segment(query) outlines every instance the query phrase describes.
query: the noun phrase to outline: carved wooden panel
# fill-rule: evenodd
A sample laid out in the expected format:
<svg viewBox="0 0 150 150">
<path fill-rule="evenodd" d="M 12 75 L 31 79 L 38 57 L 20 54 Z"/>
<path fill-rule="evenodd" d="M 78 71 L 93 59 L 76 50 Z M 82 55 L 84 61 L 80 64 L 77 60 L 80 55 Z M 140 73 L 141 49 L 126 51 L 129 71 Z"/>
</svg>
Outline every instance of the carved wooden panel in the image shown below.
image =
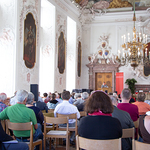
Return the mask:
<svg viewBox="0 0 150 150">
<path fill-rule="evenodd" d="M 103 90 L 103 91 L 107 90 L 108 92 L 112 92 L 112 72 L 104 72 L 102 73 L 96 73 L 95 76 L 95 89 L 98 90 Z M 108 87 L 109 88 L 101 88 L 101 87 L 103 83 L 104 81 Z"/>
</svg>

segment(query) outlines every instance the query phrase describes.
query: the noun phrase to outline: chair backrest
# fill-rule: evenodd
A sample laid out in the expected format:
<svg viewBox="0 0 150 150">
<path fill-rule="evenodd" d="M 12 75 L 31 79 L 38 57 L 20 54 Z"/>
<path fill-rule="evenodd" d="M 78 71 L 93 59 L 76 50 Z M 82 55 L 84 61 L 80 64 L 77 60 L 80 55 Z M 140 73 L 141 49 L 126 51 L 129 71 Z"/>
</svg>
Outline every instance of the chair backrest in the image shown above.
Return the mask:
<svg viewBox="0 0 150 150">
<path fill-rule="evenodd" d="M 68 115 L 64 114 L 58 114 L 57 112 L 57 117 L 60 118 L 65 117 L 69 117 L 69 119 L 77 119 L 77 117 L 76 113 L 74 114 L 66 114 Z"/>
<path fill-rule="evenodd" d="M 122 129 L 122 138 L 132 138 L 132 150 L 134 150 L 134 146 L 135 136 L 135 128 L 134 127 L 132 128 Z"/>
<path fill-rule="evenodd" d="M 128 138 L 132 137 L 134 140 L 135 134 L 135 128 L 134 127 L 132 128 L 122 129 L 122 138 Z"/>
<path fill-rule="evenodd" d="M 77 135 L 76 137 L 77 149 L 78 150 L 80 149 L 78 148 L 89 150 L 121 150 L 121 138 L 117 139 L 105 140 L 101 140 L 89 139 L 81 137 Z"/>
<path fill-rule="evenodd" d="M 49 112 L 47 113 L 43 113 L 44 116 L 50 117 L 54 117 L 54 113 L 53 112 Z"/>
<path fill-rule="evenodd" d="M 54 109 L 50 109 L 49 108 L 48 113 L 54 113 Z"/>
<path fill-rule="evenodd" d="M 21 131 L 30 130 L 30 145 L 29 143 L 30 149 L 31 149 L 33 145 L 33 127 L 32 122 L 22 123 L 13 123 L 8 120 L 6 120 L 6 133 L 8 134 L 9 133 L 8 129 Z"/>
<path fill-rule="evenodd" d="M 133 122 L 136 130 L 137 139 L 139 139 L 139 135 L 138 131 L 139 125 L 139 117 L 138 120 Z"/>
<path fill-rule="evenodd" d="M 139 118 L 138 120 L 133 122 L 136 129 L 137 128 L 139 127 Z"/>
<path fill-rule="evenodd" d="M 84 111 L 80 111 L 80 117 L 88 116 L 86 115 L 88 114 Z"/>
<path fill-rule="evenodd" d="M 53 117 L 44 116 L 45 121 L 43 122 L 46 123 L 57 124 L 61 124 L 68 123 L 68 118 L 66 117 L 61 118 Z"/>
<path fill-rule="evenodd" d="M 6 132 L 6 120 L 1 120 L 1 124 L 4 131 Z"/>
<path fill-rule="evenodd" d="M 135 150 L 149 150 L 150 148 L 150 144 L 145 143 L 137 141 L 135 141 Z"/>
<path fill-rule="evenodd" d="M 46 123 L 47 123 L 51 124 L 56 125 L 56 130 L 58 128 L 58 124 L 65 124 L 66 122 L 67 126 L 67 132 L 68 130 L 68 126 L 69 128 L 68 121 L 68 117 L 59 118 L 55 117 L 57 118 L 53 117 L 44 116 L 44 134 L 46 134 L 46 127 L 47 129 Z"/>
</svg>

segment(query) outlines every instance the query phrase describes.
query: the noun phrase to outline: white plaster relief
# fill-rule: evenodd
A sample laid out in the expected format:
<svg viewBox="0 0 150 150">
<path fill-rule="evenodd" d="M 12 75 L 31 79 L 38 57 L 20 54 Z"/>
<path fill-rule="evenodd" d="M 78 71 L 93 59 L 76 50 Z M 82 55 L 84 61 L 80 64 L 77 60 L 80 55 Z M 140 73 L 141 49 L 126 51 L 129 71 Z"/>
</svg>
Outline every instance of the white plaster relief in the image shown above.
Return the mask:
<svg viewBox="0 0 150 150">
<path fill-rule="evenodd" d="M 32 82 L 36 81 L 35 76 L 35 70 L 37 70 L 38 69 L 37 64 L 36 62 L 35 65 L 32 69 L 30 69 L 26 67 L 25 68 L 24 60 L 22 60 L 17 64 L 19 64 L 19 68 L 21 68 L 20 72 L 19 76 L 20 74 L 21 80 L 23 83 L 22 84 L 28 85 L 30 82 L 30 85 L 32 80 Z M 28 74 L 30 74 L 30 80 L 28 80 Z"/>
<path fill-rule="evenodd" d="M 15 38 L 14 33 L 14 31 L 10 28 L 4 28 L 2 31 L 2 33 L 0 33 L 0 45 L 13 45 L 14 43 Z"/>
<path fill-rule="evenodd" d="M 56 4 L 64 10 L 64 11 L 68 12 L 68 9 L 59 1 L 61 0 L 55 0 Z"/>
<path fill-rule="evenodd" d="M 50 57 L 53 52 L 53 49 L 51 45 L 47 45 L 43 47 L 42 52 L 43 56 L 46 57 Z"/>
</svg>

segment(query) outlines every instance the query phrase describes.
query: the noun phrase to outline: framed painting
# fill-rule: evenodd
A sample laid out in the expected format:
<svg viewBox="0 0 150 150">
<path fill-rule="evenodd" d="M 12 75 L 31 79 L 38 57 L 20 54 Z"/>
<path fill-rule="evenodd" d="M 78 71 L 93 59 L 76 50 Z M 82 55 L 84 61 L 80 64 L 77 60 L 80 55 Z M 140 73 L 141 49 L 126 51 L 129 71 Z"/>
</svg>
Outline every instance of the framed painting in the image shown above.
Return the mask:
<svg viewBox="0 0 150 150">
<path fill-rule="evenodd" d="M 26 18 L 24 22 L 24 49 L 23 58 L 25 62 L 26 67 L 29 68 L 33 68 L 36 60 L 36 26 L 34 18 L 32 14 L 33 13 L 28 13 L 26 16 Z"/>
<path fill-rule="evenodd" d="M 66 53 L 66 45 L 64 37 L 64 33 L 62 32 L 61 32 L 59 37 L 58 40 L 58 65 L 59 73 L 62 74 L 63 74 L 65 69 L 65 65 L 66 55 L 65 57 Z"/>
<path fill-rule="evenodd" d="M 77 69 L 78 73 L 78 77 L 82 76 L 81 75 L 81 42 L 79 40 L 78 45 L 78 65 Z"/>
</svg>

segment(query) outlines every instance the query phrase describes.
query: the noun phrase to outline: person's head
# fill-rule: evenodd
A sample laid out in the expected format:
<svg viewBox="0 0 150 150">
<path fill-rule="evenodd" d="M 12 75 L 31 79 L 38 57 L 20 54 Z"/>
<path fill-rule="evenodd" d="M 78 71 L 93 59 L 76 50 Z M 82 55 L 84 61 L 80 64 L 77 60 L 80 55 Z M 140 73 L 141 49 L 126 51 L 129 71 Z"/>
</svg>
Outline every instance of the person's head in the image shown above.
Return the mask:
<svg viewBox="0 0 150 150">
<path fill-rule="evenodd" d="M 75 92 L 72 92 L 71 95 L 72 98 L 74 99 Z"/>
<path fill-rule="evenodd" d="M 61 93 L 58 93 L 58 98 L 61 98 Z"/>
<path fill-rule="evenodd" d="M 43 96 L 46 97 L 49 95 L 47 93 L 43 93 Z"/>
<path fill-rule="evenodd" d="M 113 97 L 114 95 L 117 99 L 118 97 L 119 96 L 115 93 L 113 93 Z"/>
<path fill-rule="evenodd" d="M 63 91 L 62 94 L 62 99 L 65 100 L 69 100 L 70 98 L 70 92 L 68 91 Z"/>
<path fill-rule="evenodd" d="M 118 105 L 118 101 L 116 97 L 116 96 L 111 95 L 109 96 L 111 100 L 113 105 L 117 106 Z"/>
<path fill-rule="evenodd" d="M 74 98 L 76 99 L 81 98 L 81 93 L 75 93 Z"/>
<path fill-rule="evenodd" d="M 27 99 L 26 104 L 32 104 L 34 100 L 34 94 L 32 92 L 28 92 L 28 96 Z"/>
<path fill-rule="evenodd" d="M 89 97 L 89 94 L 87 92 L 83 92 L 82 95 L 82 99 L 85 100 Z"/>
<path fill-rule="evenodd" d="M 121 96 L 122 100 L 130 100 L 131 96 L 131 90 L 128 88 L 124 88 L 121 93 Z"/>
<path fill-rule="evenodd" d="M 104 85 L 107 83 L 103 82 L 103 86 Z"/>
<path fill-rule="evenodd" d="M 27 99 L 28 95 L 28 92 L 24 90 L 18 90 L 16 94 L 17 103 L 18 102 L 22 103 Z"/>
<path fill-rule="evenodd" d="M 88 113 L 92 113 L 96 111 L 96 112 L 98 111 L 102 111 L 104 113 L 112 113 L 113 111 L 113 106 L 109 96 L 105 93 L 102 91 L 95 91 L 89 98 L 87 101 L 86 105 L 85 106 L 85 111 Z"/>
<path fill-rule="evenodd" d="M 4 93 L 0 93 L 0 101 L 5 101 L 7 99 L 7 95 Z"/>
<path fill-rule="evenodd" d="M 56 94 L 54 93 L 52 93 L 52 98 L 50 99 L 55 100 L 56 98 Z"/>
<path fill-rule="evenodd" d="M 136 99 L 140 102 L 144 102 L 144 101 L 146 97 L 145 93 L 143 92 L 139 92 L 138 95 L 138 99 Z"/>
</svg>

